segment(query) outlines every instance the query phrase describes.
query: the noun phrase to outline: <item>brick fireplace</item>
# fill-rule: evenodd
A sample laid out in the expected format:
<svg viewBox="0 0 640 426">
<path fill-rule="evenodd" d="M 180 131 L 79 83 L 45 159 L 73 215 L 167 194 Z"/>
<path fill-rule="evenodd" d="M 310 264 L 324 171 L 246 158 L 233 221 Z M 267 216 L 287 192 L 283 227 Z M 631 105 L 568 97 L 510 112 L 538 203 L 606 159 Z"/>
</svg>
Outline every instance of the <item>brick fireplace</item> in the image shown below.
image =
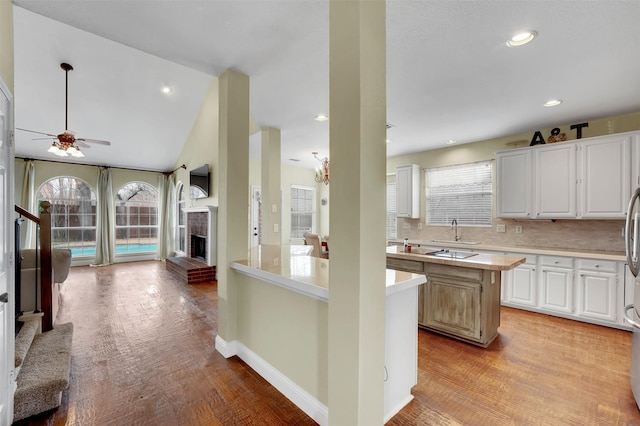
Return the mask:
<svg viewBox="0 0 640 426">
<path fill-rule="evenodd" d="M 171 258 L 167 259 L 166 269 L 180 276 L 189 284 L 215 280 L 217 249 L 217 206 L 204 206 L 202 207 L 185 208 L 186 220 L 185 226 L 187 243 L 186 256 Z"/>
</svg>

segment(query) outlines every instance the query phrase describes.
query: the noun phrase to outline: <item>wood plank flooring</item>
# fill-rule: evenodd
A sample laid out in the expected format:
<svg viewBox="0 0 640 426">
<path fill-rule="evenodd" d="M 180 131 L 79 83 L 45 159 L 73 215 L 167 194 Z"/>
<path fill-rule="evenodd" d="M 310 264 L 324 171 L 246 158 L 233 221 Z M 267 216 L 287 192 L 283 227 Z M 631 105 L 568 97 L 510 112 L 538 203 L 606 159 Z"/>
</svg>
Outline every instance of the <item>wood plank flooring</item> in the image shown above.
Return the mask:
<svg viewBox="0 0 640 426">
<path fill-rule="evenodd" d="M 246 365 L 236 358 L 225 359 L 215 350 L 217 299 L 216 283 L 185 285 L 165 270 L 164 263 L 151 261 L 116 265 L 98 268 L 84 267 L 73 268 L 63 287 L 59 322 L 73 321 L 75 327 L 72 354 L 71 385 L 64 393 L 61 408 L 19 422 L 15 425 L 311 425 L 315 423 Z M 413 392 L 415 399 L 387 424 L 392 425 L 640 425 L 640 414 L 629 388 L 630 333 L 503 307 L 500 335 L 486 350 L 421 330 L 419 334 L 419 362 L 418 383 Z"/>
</svg>

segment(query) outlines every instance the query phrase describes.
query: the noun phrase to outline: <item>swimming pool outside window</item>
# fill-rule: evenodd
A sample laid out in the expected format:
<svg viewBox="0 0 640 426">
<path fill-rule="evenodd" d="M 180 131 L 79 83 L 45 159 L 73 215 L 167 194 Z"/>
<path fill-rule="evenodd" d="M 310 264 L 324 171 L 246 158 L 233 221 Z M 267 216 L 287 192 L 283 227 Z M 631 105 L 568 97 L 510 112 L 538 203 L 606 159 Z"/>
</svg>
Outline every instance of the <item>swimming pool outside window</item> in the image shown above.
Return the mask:
<svg viewBox="0 0 640 426">
<path fill-rule="evenodd" d="M 157 251 L 158 235 L 158 192 L 153 186 L 142 182 L 130 182 L 123 186 L 117 193 L 115 202 L 116 220 L 116 255 L 132 253 L 148 253 Z"/>
<path fill-rule="evenodd" d="M 66 176 L 53 178 L 45 182 L 39 189 L 37 193 L 37 204 L 45 200 L 51 202 L 52 240 L 52 248 L 70 248 L 74 257 L 79 256 L 95 256 L 96 232 L 96 195 L 92 188 L 84 181 L 78 178 Z"/>
</svg>

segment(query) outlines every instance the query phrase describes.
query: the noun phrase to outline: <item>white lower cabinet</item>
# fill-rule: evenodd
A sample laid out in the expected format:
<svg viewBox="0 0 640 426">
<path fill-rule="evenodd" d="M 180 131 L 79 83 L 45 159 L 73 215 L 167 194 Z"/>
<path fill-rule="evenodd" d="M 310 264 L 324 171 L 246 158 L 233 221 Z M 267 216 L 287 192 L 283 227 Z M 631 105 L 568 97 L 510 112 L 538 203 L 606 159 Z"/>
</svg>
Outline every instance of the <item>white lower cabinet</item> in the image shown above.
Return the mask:
<svg viewBox="0 0 640 426">
<path fill-rule="evenodd" d="M 632 288 L 627 281 L 625 262 L 553 256 L 539 256 L 520 253 L 504 253 L 508 255 L 523 256 L 527 258 L 527 262 L 509 271 L 503 272 L 503 280 L 502 305 L 514 307 L 617 328 L 630 329 L 622 318 L 622 310 L 632 297 Z"/>
<path fill-rule="evenodd" d="M 548 256 L 540 256 L 541 269 L 540 284 L 540 306 L 541 308 L 564 313 L 571 313 L 574 311 L 573 306 L 573 259 L 571 258 Z"/>
<path fill-rule="evenodd" d="M 577 295 L 577 314 L 580 316 L 613 322 L 617 322 L 617 310 L 618 300 L 617 295 L 618 279 L 615 262 L 605 262 L 586 260 L 578 260 Z"/>
<path fill-rule="evenodd" d="M 513 305 L 517 305 L 533 307 L 537 306 L 537 299 L 536 294 L 538 286 L 536 282 L 537 278 L 536 266 L 537 262 L 537 256 L 533 256 L 527 255 L 525 263 L 513 269 L 503 273 L 503 302 Z M 517 256 L 520 254 L 512 253 L 506 255 Z"/>
</svg>

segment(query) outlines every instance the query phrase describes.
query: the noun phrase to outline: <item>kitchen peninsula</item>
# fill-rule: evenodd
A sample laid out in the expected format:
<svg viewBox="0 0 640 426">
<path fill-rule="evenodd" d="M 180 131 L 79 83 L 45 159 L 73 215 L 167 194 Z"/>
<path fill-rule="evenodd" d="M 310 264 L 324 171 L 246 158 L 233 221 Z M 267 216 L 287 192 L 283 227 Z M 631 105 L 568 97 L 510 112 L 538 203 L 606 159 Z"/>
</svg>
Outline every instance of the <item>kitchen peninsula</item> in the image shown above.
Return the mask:
<svg viewBox="0 0 640 426">
<path fill-rule="evenodd" d="M 500 318 L 501 272 L 512 269 L 525 262 L 523 257 L 483 254 L 462 250 L 440 250 L 421 247 L 413 248 L 411 252 L 405 252 L 402 246 L 388 246 L 387 251 L 387 268 L 425 274 L 428 282 L 419 289 L 418 326 L 485 348 L 497 337 Z"/>
<path fill-rule="evenodd" d="M 233 342 L 226 342 L 216 336 L 216 348 L 226 357 L 237 355 L 317 422 L 322 425 L 328 423 L 328 305 L 331 295 L 329 285 L 329 260 L 305 255 L 293 246 L 263 246 L 250 252 L 248 259 L 231 262 L 231 268 L 238 274 L 237 287 L 239 306 L 247 306 L 247 311 L 239 311 L 237 337 Z M 386 269 L 385 331 L 384 420 L 388 420 L 413 399 L 411 389 L 417 382 L 417 326 L 418 286 L 426 282 L 425 275 Z M 273 318 L 267 324 L 262 318 Z"/>
</svg>

